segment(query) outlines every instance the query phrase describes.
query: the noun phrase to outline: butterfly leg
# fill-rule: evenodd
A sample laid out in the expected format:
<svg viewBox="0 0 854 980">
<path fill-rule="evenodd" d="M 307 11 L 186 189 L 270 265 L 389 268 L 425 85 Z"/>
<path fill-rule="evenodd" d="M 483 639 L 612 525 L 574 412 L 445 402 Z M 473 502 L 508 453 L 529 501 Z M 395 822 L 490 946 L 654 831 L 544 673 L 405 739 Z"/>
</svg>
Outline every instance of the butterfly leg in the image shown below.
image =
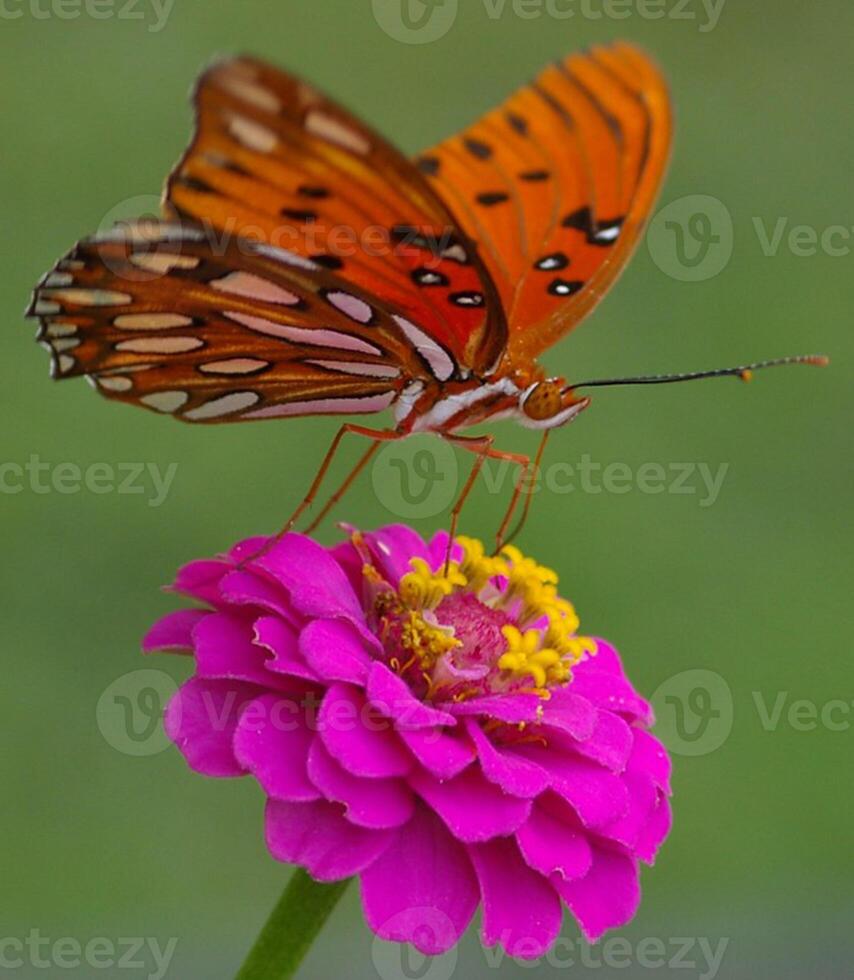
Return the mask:
<svg viewBox="0 0 854 980">
<path fill-rule="evenodd" d="M 520 474 L 509 506 L 496 536 L 496 553 L 507 544 L 511 543 L 521 531 L 529 515 L 533 495 L 530 486 L 527 485 L 529 472 L 535 476 L 539 471 L 549 433 L 549 430 L 545 430 L 532 465 L 530 459 L 526 458 L 526 467 Z M 523 490 L 525 486 L 525 501 L 522 513 L 516 525 L 510 535 L 505 535 Z"/>
<path fill-rule="evenodd" d="M 312 504 L 344 437 L 348 434 L 360 435 L 371 439 L 373 443 L 368 453 L 366 453 L 332 500 L 311 525 L 308 530 L 314 529 L 330 507 L 340 498 L 369 460 L 381 442 L 392 441 L 402 438 L 401 434 L 393 430 L 376 430 L 350 423 L 344 423 L 336 434 L 306 495 L 282 529 L 278 532 L 273 540 L 277 540 L 293 528 L 301 516 Z"/>
<path fill-rule="evenodd" d="M 373 442 L 368 453 L 364 455 L 348 478 L 310 526 L 309 531 L 313 529 L 343 494 L 367 463 L 381 442 L 404 438 L 401 434 L 393 430 L 376 430 L 346 422 L 339 430 L 332 442 L 306 495 L 283 527 L 266 541 L 262 547 L 252 554 L 245 557 L 238 563 L 238 568 L 242 568 L 265 554 L 283 537 L 292 529 L 306 509 L 310 507 L 315 498 L 345 435 L 349 433 L 360 435 L 370 438 Z"/>
<path fill-rule="evenodd" d="M 502 535 L 508 526 L 520 494 L 523 481 L 530 465 L 530 458 L 524 455 L 493 449 L 493 436 L 470 437 L 460 436 L 445 436 L 448 440 L 477 455 L 472 471 L 451 513 L 451 522 L 448 557 L 450 556 L 451 543 L 455 535 L 459 513 L 476 479 L 487 459 L 493 459 L 513 464 L 519 468 L 519 474 L 509 506 L 496 537 L 496 553 L 503 545 Z"/>
<path fill-rule="evenodd" d="M 446 575 L 450 563 L 452 546 L 456 535 L 459 517 L 466 500 L 491 450 L 494 437 L 490 436 L 469 437 L 463 436 L 444 436 L 448 441 L 477 455 L 466 481 L 450 513 L 450 520 L 448 544 L 445 562 L 445 571 Z"/>
<path fill-rule="evenodd" d="M 374 435 L 372 443 L 337 490 L 331 495 L 321 510 L 308 526 L 305 533 L 310 534 L 319 526 L 333 508 L 342 498 L 356 479 L 371 460 L 382 443 L 387 440 Z"/>
</svg>

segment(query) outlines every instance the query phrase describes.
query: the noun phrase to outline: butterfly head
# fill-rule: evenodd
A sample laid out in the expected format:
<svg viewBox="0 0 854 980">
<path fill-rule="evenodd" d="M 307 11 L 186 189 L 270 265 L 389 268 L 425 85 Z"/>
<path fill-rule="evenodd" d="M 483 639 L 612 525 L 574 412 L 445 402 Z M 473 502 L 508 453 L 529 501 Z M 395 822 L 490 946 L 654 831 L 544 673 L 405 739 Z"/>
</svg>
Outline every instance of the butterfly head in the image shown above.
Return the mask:
<svg viewBox="0 0 854 980">
<path fill-rule="evenodd" d="M 537 429 L 549 429 L 561 426 L 571 421 L 590 404 L 590 398 L 576 396 L 574 389 L 567 386 L 563 378 L 550 378 L 533 383 L 522 392 L 519 399 L 519 420 L 525 427 Z"/>
</svg>

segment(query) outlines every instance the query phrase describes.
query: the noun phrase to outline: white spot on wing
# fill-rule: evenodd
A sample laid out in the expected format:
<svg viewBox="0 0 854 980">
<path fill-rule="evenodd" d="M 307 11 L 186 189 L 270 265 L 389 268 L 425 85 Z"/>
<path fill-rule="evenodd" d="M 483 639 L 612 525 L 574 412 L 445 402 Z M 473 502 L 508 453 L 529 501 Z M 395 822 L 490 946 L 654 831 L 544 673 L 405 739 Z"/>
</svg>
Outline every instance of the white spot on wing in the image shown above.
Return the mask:
<svg viewBox="0 0 854 980">
<path fill-rule="evenodd" d="M 228 73 L 223 73 L 218 79 L 220 87 L 242 100 L 260 109 L 273 113 L 279 112 L 282 107 L 280 100 L 268 89 L 260 85 Z"/>
<path fill-rule="evenodd" d="M 268 302 L 291 306 L 299 304 L 301 300 L 299 296 L 257 275 L 240 271 L 236 271 L 210 283 L 212 287 L 220 291 Z"/>
<path fill-rule="evenodd" d="M 369 323 L 373 316 L 373 311 L 369 304 L 349 293 L 341 290 L 334 290 L 325 294 L 325 298 L 330 304 L 350 318 L 360 323 L 365 324 Z"/>
<path fill-rule="evenodd" d="M 407 339 L 428 364 L 435 377 L 440 381 L 445 381 L 453 375 L 456 365 L 447 352 L 426 333 L 410 321 L 400 315 L 394 315 L 393 318 L 400 327 Z"/>
<path fill-rule="evenodd" d="M 132 381 L 130 378 L 118 375 L 112 375 L 110 376 L 96 376 L 95 380 L 100 387 L 106 390 L 120 392 L 127 391 L 132 388 Z"/>
<path fill-rule="evenodd" d="M 162 391 L 149 394 L 140 398 L 140 402 L 158 411 L 166 413 L 173 413 L 183 406 L 187 401 L 189 397 L 187 392 L 179 390 L 172 390 L 170 391 Z"/>
<path fill-rule="evenodd" d="M 270 361 L 247 357 L 232 358 L 209 362 L 199 365 L 198 370 L 203 373 L 230 374 L 247 374 L 270 366 Z"/>
<path fill-rule="evenodd" d="M 311 109 L 307 115 L 305 122 L 305 128 L 309 133 L 327 141 L 338 145 L 359 155 L 366 155 L 370 150 L 370 142 L 357 131 L 319 109 Z"/>
<path fill-rule="evenodd" d="M 250 242 L 247 249 L 252 252 L 293 267 L 316 271 L 319 267 L 317 263 L 297 253 L 264 243 Z"/>
<path fill-rule="evenodd" d="M 273 131 L 248 117 L 234 114 L 229 121 L 229 132 L 241 143 L 248 148 L 261 153 L 269 153 L 274 150 L 278 142 L 278 138 Z"/>
<path fill-rule="evenodd" d="M 114 326 L 123 329 L 160 329 L 192 325 L 192 318 L 183 315 L 172 313 L 144 313 L 142 314 L 128 314 L 117 316 L 113 321 Z"/>
<path fill-rule="evenodd" d="M 251 406 L 259 401 L 259 395 L 251 391 L 242 391 L 231 393 L 214 399 L 185 413 L 184 417 L 191 420 L 202 420 L 219 417 L 236 412 Z"/>
<path fill-rule="evenodd" d="M 194 256 L 161 252 L 156 253 L 135 253 L 130 256 L 131 263 L 142 269 L 158 273 L 165 274 L 176 268 L 181 269 L 192 269 L 199 265 L 200 259 Z"/>
<path fill-rule="evenodd" d="M 302 328 L 279 323 L 252 315 L 233 312 L 224 312 L 227 317 L 254 331 L 271 336 L 280 337 L 295 343 L 332 348 L 348 351 L 382 356 L 383 352 L 380 348 L 360 338 L 339 331 L 323 328 Z"/>
<path fill-rule="evenodd" d="M 361 414 L 379 412 L 389 407 L 394 400 L 395 392 L 391 391 L 382 394 L 364 397 L 334 398 L 311 400 L 269 406 L 247 414 L 244 418 L 251 419 L 271 418 L 314 414 Z"/>
<path fill-rule="evenodd" d="M 382 378 L 395 378 L 400 376 L 400 369 L 391 366 L 361 362 L 310 359 L 303 362 L 326 369 L 359 376 Z"/>
<path fill-rule="evenodd" d="M 138 353 L 169 354 L 185 353 L 203 347 L 203 341 L 199 338 L 188 336 L 167 336 L 165 337 L 158 337 L 138 338 L 119 342 L 114 347 L 118 351 Z"/>
<path fill-rule="evenodd" d="M 125 305 L 132 301 L 132 297 L 125 293 L 116 291 L 106 290 L 75 288 L 51 290 L 49 294 L 50 299 L 64 303 L 71 303 L 86 306 L 102 306 Z"/>
<path fill-rule="evenodd" d="M 47 326 L 45 332 L 47 337 L 64 337 L 74 335 L 77 331 L 77 325 L 72 323 L 67 323 L 59 321 L 52 321 Z"/>
</svg>

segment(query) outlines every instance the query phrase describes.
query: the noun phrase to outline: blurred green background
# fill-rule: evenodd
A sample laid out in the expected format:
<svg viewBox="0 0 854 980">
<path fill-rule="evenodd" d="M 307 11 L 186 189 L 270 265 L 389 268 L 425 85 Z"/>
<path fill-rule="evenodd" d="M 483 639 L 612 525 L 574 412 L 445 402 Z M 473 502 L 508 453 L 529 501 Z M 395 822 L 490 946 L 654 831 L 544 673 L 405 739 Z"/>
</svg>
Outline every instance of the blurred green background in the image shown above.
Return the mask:
<svg viewBox="0 0 854 980">
<path fill-rule="evenodd" d="M 71 0 L 7 0 L 0 17 L 0 81 L 3 93 L 3 250 L 0 408 L 3 638 L 2 867 L 0 937 L 151 937 L 178 942 L 166 976 L 183 979 L 231 977 L 290 873 L 264 852 L 261 793 L 249 780 L 216 782 L 195 775 L 145 727 L 151 703 L 137 699 L 148 667 L 181 680 L 187 664 L 177 658 L 143 662 L 137 648 L 145 628 L 175 602 L 157 591 L 180 562 L 281 524 L 302 492 L 337 424 L 327 419 L 216 427 L 189 427 L 100 399 L 82 382 L 55 385 L 21 315 L 31 285 L 71 243 L 133 197 L 149 203 L 189 136 L 188 89 L 197 70 L 217 54 L 251 51 L 306 75 L 412 152 L 467 123 L 555 57 L 596 41 L 625 37 L 649 47 L 670 76 L 678 120 L 675 157 L 659 206 L 696 194 L 715 198 L 714 221 L 732 219 L 733 253 L 725 263 L 726 234 L 696 281 L 683 281 L 673 239 L 657 232 L 588 323 L 547 356 L 548 367 L 572 377 L 701 368 L 787 353 L 825 351 L 835 358 L 829 371 L 771 371 L 746 387 L 730 382 L 598 392 L 591 412 L 552 439 L 547 463 L 624 463 L 635 477 L 642 463 L 729 466 L 712 502 L 695 466 L 683 492 L 648 493 L 633 476 L 626 492 L 547 489 L 539 494 L 521 546 L 558 570 L 588 629 L 617 642 L 638 688 L 657 699 L 662 732 L 675 754 L 675 828 L 656 868 L 644 872 L 645 902 L 619 948 L 605 946 L 573 965 L 543 964 L 542 972 L 644 977 L 795 978 L 852 976 L 854 671 L 851 666 L 851 310 L 854 305 L 851 106 L 854 9 L 848 0 L 724 2 L 717 19 L 699 2 L 550 3 L 548 8 L 465 0 L 446 34 L 427 43 L 406 44 L 394 28 L 394 4 L 352 2 L 179 0 L 160 11 L 146 0 L 87 8 Z M 352 888 L 304 966 L 303 977 L 447 976 L 451 961 L 412 971 L 373 947 Z M 348 499 L 339 516 L 365 526 L 400 519 L 387 459 Z M 177 471 L 160 507 L 148 477 L 137 480 L 141 494 L 73 489 L 75 468 L 116 474 L 128 462 Z M 529 970 L 485 958 L 472 928 L 459 950 L 456 975 L 524 977 Z M 464 531 L 486 537 L 494 530 L 505 497 L 481 486 L 464 517 Z M 150 954 L 140 953 L 135 967 L 61 969 L 63 976 L 145 976 L 154 971 Z M 503 447 L 530 452 L 536 437 L 505 423 L 498 433 Z M 98 699 L 129 694 L 130 735 Z M 802 224 L 816 233 L 842 225 L 823 246 L 787 233 Z M 649 965 L 643 939 L 662 940 L 669 965 Z M 718 969 L 705 965 L 699 939 L 725 945 Z M 427 504 L 411 522 L 430 533 L 444 518 Z M 788 222 L 778 249 L 764 245 L 756 221 L 771 235 L 780 218 Z M 33 457 L 46 491 L 17 469 Z M 26 954 L 17 976 L 46 975 Z M 681 965 L 673 962 L 682 936 L 692 943 Z"/>
</svg>

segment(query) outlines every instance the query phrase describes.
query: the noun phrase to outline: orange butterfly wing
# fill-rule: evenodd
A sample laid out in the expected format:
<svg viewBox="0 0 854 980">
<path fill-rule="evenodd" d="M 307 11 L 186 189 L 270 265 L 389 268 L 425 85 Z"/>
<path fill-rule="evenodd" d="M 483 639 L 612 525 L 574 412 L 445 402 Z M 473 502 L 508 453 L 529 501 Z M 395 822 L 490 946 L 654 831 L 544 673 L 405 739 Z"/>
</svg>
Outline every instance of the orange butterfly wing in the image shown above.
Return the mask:
<svg viewBox="0 0 854 980">
<path fill-rule="evenodd" d="M 202 228 L 154 221 L 121 227 L 78 244 L 38 285 L 29 312 L 41 320 L 39 339 L 52 351 L 54 377 L 88 376 L 102 394 L 193 422 L 214 422 L 310 414 L 371 413 L 387 408 L 409 380 L 458 377 L 460 369 L 449 352 L 387 306 L 307 258 L 261 243 L 232 238 L 213 251 Z"/>
<path fill-rule="evenodd" d="M 333 271 L 341 279 L 384 300 L 454 353 L 457 362 L 479 375 L 493 367 L 506 347 L 506 322 L 496 291 L 476 250 L 444 203 L 412 162 L 372 130 L 307 83 L 262 62 L 246 57 L 216 64 L 202 75 L 195 89 L 196 131 L 190 146 L 168 179 L 165 196 L 167 214 L 200 222 L 220 235 L 251 237 L 298 253 Z"/>
<path fill-rule="evenodd" d="M 457 215 L 468 235 L 478 243 L 483 259 L 497 287 L 510 325 L 507 358 L 510 364 L 526 364 L 572 328 L 595 305 L 625 265 L 638 240 L 651 209 L 666 168 L 672 136 L 672 119 L 666 83 L 654 63 L 640 50 L 623 42 L 570 57 L 546 69 L 532 82 L 468 129 L 421 154 L 416 162 Z"/>
</svg>

